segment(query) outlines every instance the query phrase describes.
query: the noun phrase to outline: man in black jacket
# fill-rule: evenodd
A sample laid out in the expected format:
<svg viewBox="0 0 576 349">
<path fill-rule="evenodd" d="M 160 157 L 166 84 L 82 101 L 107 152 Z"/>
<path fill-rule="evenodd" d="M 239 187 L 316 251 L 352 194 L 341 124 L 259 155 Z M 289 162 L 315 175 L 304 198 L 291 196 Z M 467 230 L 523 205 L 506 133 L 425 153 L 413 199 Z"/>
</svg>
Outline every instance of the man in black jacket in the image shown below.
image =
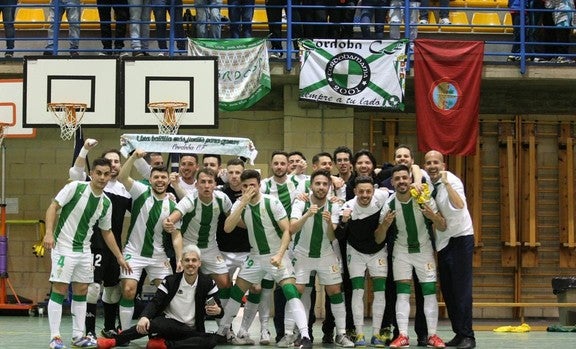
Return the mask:
<svg viewBox="0 0 576 349">
<path fill-rule="evenodd" d="M 216 335 L 205 333 L 204 321 L 206 314 L 220 318 L 224 315 L 217 294 L 218 290 L 213 280 L 208 276 L 199 273 L 201 252 L 196 245 L 186 245 L 183 250 L 181 263 L 185 271 L 166 277 L 160 285 L 155 295 L 145 308 L 137 324 L 111 338 L 98 338 L 98 348 L 106 349 L 125 344 L 132 340 L 148 335 L 150 339 L 146 348 L 193 348 L 210 349 L 216 346 L 217 342 Z"/>
</svg>

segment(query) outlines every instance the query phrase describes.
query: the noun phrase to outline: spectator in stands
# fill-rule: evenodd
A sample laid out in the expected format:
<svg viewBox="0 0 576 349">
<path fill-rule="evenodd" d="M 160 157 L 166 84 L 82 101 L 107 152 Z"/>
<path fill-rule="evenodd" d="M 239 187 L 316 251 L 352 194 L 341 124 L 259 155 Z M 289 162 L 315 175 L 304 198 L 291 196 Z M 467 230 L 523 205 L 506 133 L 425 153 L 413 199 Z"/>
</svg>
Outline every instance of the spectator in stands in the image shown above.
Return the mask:
<svg viewBox="0 0 576 349">
<path fill-rule="evenodd" d="M 512 19 L 513 29 L 513 39 L 514 43 L 512 46 L 511 51 L 512 55 L 508 56 L 507 61 L 510 62 L 519 61 L 520 57 L 519 55 L 521 47 L 520 43 L 521 27 L 520 28 L 521 20 L 520 7 L 522 3 L 525 3 L 526 8 L 525 19 L 525 42 L 529 44 L 525 44 L 525 51 L 528 55 L 526 60 L 533 60 L 534 47 L 530 43 L 535 41 L 535 28 L 529 26 L 537 25 L 535 13 L 530 10 L 538 0 L 532 0 L 524 2 L 520 0 L 509 0 L 508 5 Z"/>
<path fill-rule="evenodd" d="M 553 44 L 545 46 L 545 52 L 553 55 L 546 57 L 557 63 L 571 63 L 575 60 L 566 57 L 569 53 L 569 45 L 570 40 L 571 26 L 576 25 L 574 0 L 544 0 L 545 7 L 555 11 L 543 13 L 544 41 Z"/>
<path fill-rule="evenodd" d="M 221 25 L 219 24 L 221 19 L 220 14 L 220 9 L 222 5 L 222 0 L 196 0 L 195 3 L 196 7 L 197 35 L 200 38 L 210 38 L 217 39 L 221 37 Z M 207 26 L 208 28 L 208 34 L 207 31 Z"/>
<path fill-rule="evenodd" d="M 14 16 L 17 3 L 17 0 L 3 0 L 0 6 L 0 14 L 2 14 L 2 20 L 4 25 L 4 29 L 6 41 L 6 47 L 5 58 L 13 58 L 14 42 L 15 33 L 14 24 Z"/>
<path fill-rule="evenodd" d="M 285 0 L 266 0 L 266 10 L 268 21 L 268 27 L 269 25 L 271 47 L 274 52 L 270 53 L 270 58 L 283 58 L 283 51 L 281 37 L 282 39 L 282 13 L 283 9 L 286 9 L 287 1 Z M 298 24 L 292 24 L 292 38 L 298 38 L 302 37 L 302 26 Z M 292 6 L 292 17 L 291 22 L 301 22 L 300 11 Z M 298 45 L 296 41 L 293 42 L 294 48 L 298 53 Z M 292 2 L 293 5 L 300 5 L 299 0 L 297 0 Z"/>
<path fill-rule="evenodd" d="M 438 24 L 443 25 L 450 25 L 451 23 L 449 17 L 449 4 L 450 0 L 439 0 L 439 6 L 440 8 L 438 12 L 440 20 L 439 19 Z M 430 5 L 430 0 L 421 0 L 420 18 L 419 24 L 425 25 L 429 24 L 428 8 Z"/>
<path fill-rule="evenodd" d="M 400 25 L 404 16 L 404 0 L 391 0 L 390 21 L 390 38 L 396 40 L 401 38 L 400 30 Z M 420 2 L 410 0 L 410 24 L 411 24 L 409 37 L 412 42 L 417 36 L 417 24 L 419 16 L 419 12 Z"/>
<path fill-rule="evenodd" d="M 326 0 L 301 0 L 302 6 L 311 6 L 307 8 L 305 7 L 301 9 L 300 16 L 302 22 L 311 23 L 320 23 L 318 24 L 303 24 L 303 37 L 310 39 L 318 39 L 327 37 L 327 17 Z"/>
<path fill-rule="evenodd" d="M 386 22 L 387 8 L 389 5 L 389 0 L 362 0 L 362 7 L 360 17 L 362 37 L 364 39 L 371 39 L 369 23 L 374 23 L 374 39 L 383 39 L 384 29 L 384 23 Z"/>
<path fill-rule="evenodd" d="M 158 47 L 160 51 L 158 55 L 163 56 L 165 55 L 168 49 L 166 39 L 168 37 L 167 32 L 167 16 L 166 14 L 168 9 L 167 4 L 172 0 L 150 0 L 151 10 L 154 16 L 155 28 L 155 35 L 157 39 Z"/>
<path fill-rule="evenodd" d="M 353 25 L 356 8 L 356 0 L 336 0 L 335 4 L 337 8 L 328 8 L 329 22 L 335 24 L 328 27 L 329 32 L 330 31 L 329 37 L 340 39 L 349 39 L 353 37 Z"/>
<path fill-rule="evenodd" d="M 254 14 L 254 10 L 255 0 L 228 0 L 228 10 L 230 22 L 230 38 L 248 38 L 252 37 L 252 22 Z"/>
<path fill-rule="evenodd" d="M 128 0 L 130 17 L 130 29 L 131 47 L 133 50 L 133 56 L 147 56 L 149 55 L 147 51 L 150 43 L 148 42 L 150 30 L 151 10 L 150 8 L 151 0 Z"/>
<path fill-rule="evenodd" d="M 101 37 L 103 48 L 102 54 L 109 56 L 115 54 L 120 54 L 124 46 L 124 39 L 126 38 L 127 26 L 129 19 L 128 0 L 97 0 Z M 112 9 L 114 10 L 115 30 L 114 41 L 112 34 Z"/>
<path fill-rule="evenodd" d="M 69 33 L 68 35 L 70 43 L 70 48 L 69 52 L 70 56 L 78 56 L 79 41 L 80 33 L 80 17 L 81 7 L 80 0 L 51 0 L 51 5 L 49 9 L 48 21 L 50 24 L 47 35 L 48 39 L 44 55 L 54 55 L 54 24 L 57 23 L 59 28 L 65 10 L 69 25 Z M 58 5 L 58 13 L 55 17 L 56 5 Z"/>
</svg>

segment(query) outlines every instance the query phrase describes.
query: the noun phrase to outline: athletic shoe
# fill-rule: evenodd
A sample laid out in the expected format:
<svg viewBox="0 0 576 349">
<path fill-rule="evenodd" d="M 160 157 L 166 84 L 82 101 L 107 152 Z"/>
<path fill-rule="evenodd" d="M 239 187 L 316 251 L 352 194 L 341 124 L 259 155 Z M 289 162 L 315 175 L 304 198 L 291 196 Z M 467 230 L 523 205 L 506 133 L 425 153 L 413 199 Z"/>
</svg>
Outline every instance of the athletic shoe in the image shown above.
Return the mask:
<svg viewBox="0 0 576 349">
<path fill-rule="evenodd" d="M 6 52 L 5 54 L 5 58 L 13 58 L 13 52 Z"/>
<path fill-rule="evenodd" d="M 360 333 L 359 332 L 356 336 L 354 343 L 355 347 L 366 347 L 367 343 L 365 339 L 364 334 Z"/>
<path fill-rule="evenodd" d="M 234 337 L 230 342 L 233 345 L 254 345 L 255 343 L 255 341 L 249 337 L 249 334 L 245 333 L 247 334 L 240 334 Z"/>
<path fill-rule="evenodd" d="M 408 336 L 400 334 L 391 344 L 390 343 L 390 348 L 406 348 L 410 346 L 409 340 Z"/>
<path fill-rule="evenodd" d="M 446 346 L 442 339 L 435 334 L 433 335 L 428 337 L 427 346 L 430 348 L 445 348 Z"/>
<path fill-rule="evenodd" d="M 440 25 L 450 25 L 451 23 L 449 18 L 441 18 L 439 22 Z"/>
<path fill-rule="evenodd" d="M 348 348 L 352 348 L 355 346 L 354 344 L 346 334 L 339 334 L 337 336 L 336 335 L 335 344 L 341 347 Z"/>
<path fill-rule="evenodd" d="M 277 343 L 276 345 L 277 347 L 286 348 L 292 347 L 295 340 L 295 335 L 291 334 L 285 334 Z"/>
<path fill-rule="evenodd" d="M 311 349 L 313 346 L 312 341 L 307 337 L 302 337 L 300 341 L 299 349 Z"/>
<path fill-rule="evenodd" d="M 267 329 L 261 331 L 261 335 L 259 343 L 261 345 L 269 345 L 271 340 L 270 333 Z"/>
<path fill-rule="evenodd" d="M 52 339 L 49 344 L 49 348 L 54 349 L 66 349 L 66 347 L 63 342 L 61 338 L 62 337 L 57 336 L 53 338 Z"/>
<path fill-rule="evenodd" d="M 392 329 L 389 327 L 385 327 L 380 329 L 380 338 L 385 341 L 385 345 L 389 345 L 393 338 L 393 336 Z"/>
<path fill-rule="evenodd" d="M 109 338 L 101 337 L 97 339 L 97 345 L 98 349 L 107 349 L 112 348 L 116 346 L 116 340 L 113 338 Z"/>
<path fill-rule="evenodd" d="M 370 342 L 371 346 L 379 348 L 384 348 L 386 345 L 386 339 L 379 335 L 379 334 L 377 335 L 373 335 Z"/>
<path fill-rule="evenodd" d="M 428 20 L 424 19 L 421 19 L 418 24 L 423 25 L 427 25 L 429 24 Z"/>
<path fill-rule="evenodd" d="M 448 347 L 457 347 L 462 340 L 464 338 L 459 335 L 454 335 L 456 336 L 449 341 L 444 344 Z"/>
<path fill-rule="evenodd" d="M 72 341 L 72 347 L 79 348 L 97 348 L 97 340 L 94 338 L 90 336 L 82 336 L 84 337 L 73 338 Z"/>
<path fill-rule="evenodd" d="M 334 334 L 331 332 L 327 332 L 329 333 L 325 333 L 322 338 L 322 344 L 333 344 L 334 342 Z"/>
<path fill-rule="evenodd" d="M 167 349 L 167 347 L 166 342 L 164 338 L 154 337 L 155 338 L 150 338 L 146 346 L 146 349 Z"/>
<path fill-rule="evenodd" d="M 115 338 L 116 335 L 118 335 L 117 331 L 113 329 L 112 330 L 108 330 L 102 329 L 100 334 L 101 334 L 102 337 L 107 338 Z"/>
</svg>

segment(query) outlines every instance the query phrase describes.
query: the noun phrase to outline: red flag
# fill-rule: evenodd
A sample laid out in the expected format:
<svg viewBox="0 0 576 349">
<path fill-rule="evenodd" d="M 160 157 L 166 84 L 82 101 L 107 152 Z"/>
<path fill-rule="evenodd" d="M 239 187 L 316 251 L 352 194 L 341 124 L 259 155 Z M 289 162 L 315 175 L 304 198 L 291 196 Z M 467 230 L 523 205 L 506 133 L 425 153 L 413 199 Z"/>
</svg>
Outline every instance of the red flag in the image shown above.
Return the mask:
<svg viewBox="0 0 576 349">
<path fill-rule="evenodd" d="M 436 150 L 444 154 L 465 155 L 473 155 L 475 152 L 479 126 L 478 118 L 480 93 L 484 48 L 484 42 L 435 40 L 419 39 L 415 41 L 414 74 L 418 147 L 420 151 Z"/>
</svg>

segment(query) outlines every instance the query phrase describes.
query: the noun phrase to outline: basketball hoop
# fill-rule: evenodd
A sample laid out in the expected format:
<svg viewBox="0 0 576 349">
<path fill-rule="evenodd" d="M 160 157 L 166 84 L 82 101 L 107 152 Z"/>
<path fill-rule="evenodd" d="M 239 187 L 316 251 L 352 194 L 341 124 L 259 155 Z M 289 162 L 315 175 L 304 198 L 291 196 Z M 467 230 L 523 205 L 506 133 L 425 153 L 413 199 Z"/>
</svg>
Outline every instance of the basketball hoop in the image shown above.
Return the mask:
<svg viewBox="0 0 576 349">
<path fill-rule="evenodd" d="M 166 102 L 156 102 L 148 103 L 149 110 L 153 113 L 157 120 L 159 134 L 168 134 L 173 135 L 177 133 L 180 125 L 181 119 L 185 115 L 189 103 L 168 101 Z"/>
<path fill-rule="evenodd" d="M 7 127 L 12 126 L 12 124 L 1 122 L 0 123 L 0 146 L 1 148 L 4 139 L 6 135 L 5 131 Z"/>
<path fill-rule="evenodd" d="M 61 138 L 64 140 L 70 140 L 81 123 L 83 117 L 87 106 L 85 103 L 48 103 L 48 108 L 52 113 L 56 119 L 61 128 Z"/>
</svg>

